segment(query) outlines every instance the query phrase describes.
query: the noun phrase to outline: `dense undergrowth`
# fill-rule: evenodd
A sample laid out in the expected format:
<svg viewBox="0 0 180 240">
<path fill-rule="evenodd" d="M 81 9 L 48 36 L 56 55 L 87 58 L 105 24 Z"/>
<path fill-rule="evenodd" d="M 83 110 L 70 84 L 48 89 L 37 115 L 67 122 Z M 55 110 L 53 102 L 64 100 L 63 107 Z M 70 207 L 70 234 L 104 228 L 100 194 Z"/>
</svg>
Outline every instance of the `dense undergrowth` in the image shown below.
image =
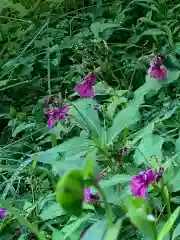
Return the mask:
<svg viewBox="0 0 180 240">
<path fill-rule="evenodd" d="M 178 0 L 124 0 L 120 1 L 100 0 L 79 1 L 71 0 L 0 0 L 0 7 L 0 175 L 0 207 L 6 211 L 0 213 L 0 240 L 46 239 L 89 240 L 93 239 L 102 240 L 130 239 L 173 240 L 180 236 L 179 206 L 180 196 L 180 173 L 179 169 L 180 139 L 180 76 L 180 31 L 180 4 Z M 94 98 L 86 98 L 78 96 L 77 85 L 90 73 L 95 76 L 94 89 Z M 167 76 L 160 81 L 147 75 L 150 62 L 154 58 L 161 59 L 167 70 Z M 149 189 L 145 200 L 131 195 L 141 196 L 147 192 L 135 193 L 130 185 L 133 175 L 144 190 Z M 63 106 L 68 106 L 67 114 L 57 118 L 57 111 Z M 150 168 L 155 175 L 149 180 Z M 82 195 L 85 190 L 88 199 L 82 199 Z M 100 173 L 99 184 L 96 180 Z M 143 174 L 142 183 L 140 178 Z"/>
</svg>

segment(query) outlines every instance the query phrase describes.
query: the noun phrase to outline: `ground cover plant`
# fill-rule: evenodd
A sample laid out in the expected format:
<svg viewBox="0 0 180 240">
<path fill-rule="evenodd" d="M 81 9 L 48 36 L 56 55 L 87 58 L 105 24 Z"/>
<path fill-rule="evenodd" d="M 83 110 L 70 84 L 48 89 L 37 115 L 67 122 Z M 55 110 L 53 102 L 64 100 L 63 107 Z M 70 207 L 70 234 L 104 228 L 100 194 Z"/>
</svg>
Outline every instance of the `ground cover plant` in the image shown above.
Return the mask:
<svg viewBox="0 0 180 240">
<path fill-rule="evenodd" d="M 180 240 L 180 172 L 179 168 L 180 150 L 180 61 L 179 21 L 180 11 L 180 3 L 176 0 L 129 0 L 123 1 L 98 0 L 80 1 L 68 0 L 1 0 L 0 5 L 0 177 L 0 239 L 31 240 L 35 239 L 100 240 L 136 239 L 165 240 Z"/>
</svg>

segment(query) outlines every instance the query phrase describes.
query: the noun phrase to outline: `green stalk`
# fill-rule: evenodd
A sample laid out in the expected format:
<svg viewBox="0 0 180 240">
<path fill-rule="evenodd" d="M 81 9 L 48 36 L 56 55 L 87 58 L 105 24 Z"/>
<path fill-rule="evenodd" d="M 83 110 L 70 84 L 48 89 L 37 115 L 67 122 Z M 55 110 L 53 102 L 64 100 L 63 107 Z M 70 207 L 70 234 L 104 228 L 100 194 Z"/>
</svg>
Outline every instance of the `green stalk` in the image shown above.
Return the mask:
<svg viewBox="0 0 180 240">
<path fill-rule="evenodd" d="M 96 189 L 100 194 L 104 203 L 105 207 L 105 208 L 106 213 L 109 223 L 110 228 L 113 224 L 113 217 L 111 208 L 110 208 L 108 203 L 107 200 L 106 196 L 103 190 L 97 182 L 94 182 L 93 184 Z"/>
</svg>

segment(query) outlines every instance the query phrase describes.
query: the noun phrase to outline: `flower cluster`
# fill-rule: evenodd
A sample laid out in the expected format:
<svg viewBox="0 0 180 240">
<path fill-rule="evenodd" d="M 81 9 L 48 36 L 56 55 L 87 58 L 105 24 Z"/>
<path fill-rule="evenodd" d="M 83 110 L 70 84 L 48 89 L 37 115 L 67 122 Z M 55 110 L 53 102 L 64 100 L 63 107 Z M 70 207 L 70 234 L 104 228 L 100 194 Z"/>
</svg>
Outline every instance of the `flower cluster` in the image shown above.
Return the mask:
<svg viewBox="0 0 180 240">
<path fill-rule="evenodd" d="M 53 129 L 52 128 L 54 127 L 56 120 L 62 120 L 60 121 L 66 120 L 66 119 L 68 115 L 69 106 L 64 106 L 50 110 L 47 112 L 48 120 L 48 124 L 49 128 Z"/>
<path fill-rule="evenodd" d="M 75 89 L 76 91 L 79 95 L 81 97 L 93 98 L 94 97 L 94 93 L 93 84 L 94 84 L 96 80 L 96 76 L 91 73 L 84 77 L 84 78 L 83 82 L 79 84 L 76 85 Z M 68 114 L 69 106 L 60 106 L 62 107 L 55 108 L 47 111 L 46 116 L 47 114 L 48 120 L 48 125 L 50 129 L 54 128 L 55 122 L 58 120 L 62 121 L 67 119 Z M 49 104 L 52 100 L 51 98 L 44 104 L 46 104 L 46 108 L 48 108 Z"/>
<path fill-rule="evenodd" d="M 163 168 L 159 168 L 158 172 L 156 173 L 151 169 L 149 169 L 145 171 L 140 172 L 140 173 L 132 178 L 130 185 L 131 191 L 134 196 L 140 197 L 144 199 L 148 198 L 147 197 L 147 187 L 151 184 L 155 182 L 159 181 L 162 176 L 164 170 Z"/>
<path fill-rule="evenodd" d="M 158 80 L 162 80 L 166 78 L 167 74 L 167 70 L 163 68 L 163 59 L 160 57 L 155 57 L 155 58 L 151 60 L 150 65 L 150 69 L 149 67 L 148 74 L 149 76 Z"/>
</svg>

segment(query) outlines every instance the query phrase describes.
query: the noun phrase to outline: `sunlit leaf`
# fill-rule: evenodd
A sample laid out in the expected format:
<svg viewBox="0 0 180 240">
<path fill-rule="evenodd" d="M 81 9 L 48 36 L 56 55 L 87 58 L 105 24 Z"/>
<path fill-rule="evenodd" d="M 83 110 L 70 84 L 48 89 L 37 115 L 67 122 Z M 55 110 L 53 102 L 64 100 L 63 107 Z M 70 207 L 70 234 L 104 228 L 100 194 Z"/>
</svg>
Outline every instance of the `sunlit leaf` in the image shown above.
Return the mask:
<svg viewBox="0 0 180 240">
<path fill-rule="evenodd" d="M 157 240 L 163 240 L 164 238 L 169 232 L 172 228 L 174 223 L 175 223 L 176 220 L 180 213 L 180 207 L 178 207 L 171 215 L 163 227 L 158 235 Z"/>
<path fill-rule="evenodd" d="M 46 206 L 40 214 L 39 216 L 42 220 L 46 221 L 47 220 L 53 219 L 57 217 L 65 215 L 66 213 L 61 207 L 58 203 L 54 202 L 50 203 L 47 207 Z"/>
<path fill-rule="evenodd" d="M 147 163 L 152 156 L 155 155 L 160 159 L 162 158 L 162 147 L 164 140 L 164 138 L 154 134 L 149 134 L 144 136 L 136 150 L 134 156 L 134 160 L 137 165 L 139 165 L 143 163 Z"/>
</svg>

